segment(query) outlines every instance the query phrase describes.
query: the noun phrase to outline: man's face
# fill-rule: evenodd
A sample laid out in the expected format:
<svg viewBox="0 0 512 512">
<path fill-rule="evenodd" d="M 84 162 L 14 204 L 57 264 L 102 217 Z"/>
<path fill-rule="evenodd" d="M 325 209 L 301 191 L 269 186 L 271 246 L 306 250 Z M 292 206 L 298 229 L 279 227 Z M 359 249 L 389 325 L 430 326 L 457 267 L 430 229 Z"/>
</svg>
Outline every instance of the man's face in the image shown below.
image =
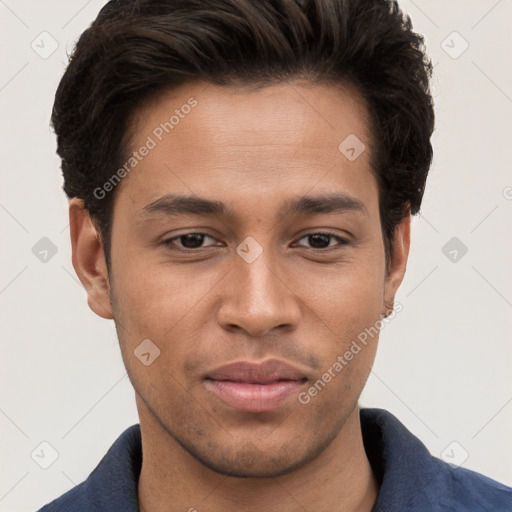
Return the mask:
<svg viewBox="0 0 512 512">
<path fill-rule="evenodd" d="M 384 249 L 380 223 L 377 184 L 370 168 L 371 143 L 365 108 L 355 92 L 317 85 L 284 84 L 253 90 L 194 83 L 168 93 L 142 108 L 133 127 L 132 149 L 155 144 L 119 185 L 114 209 L 111 245 L 111 291 L 112 309 L 127 370 L 135 389 L 140 416 L 156 420 L 174 440 L 207 466 L 220 472 L 240 476 L 271 476 L 288 472 L 317 457 L 338 435 L 350 417 L 357 413 L 357 401 L 369 374 L 376 353 L 376 336 L 348 361 L 343 356 L 362 332 L 376 324 L 393 299 L 404 269 L 386 275 Z M 224 204 L 225 213 L 197 207 L 186 214 L 168 204 L 172 195 L 199 198 Z M 290 372 L 269 368 L 245 373 L 244 366 L 218 371 L 227 364 L 244 362 L 258 364 L 272 360 L 291 366 Z M 329 195 L 343 199 L 333 212 L 311 207 L 306 199 L 323 197 L 322 206 Z M 179 109 L 179 120 L 168 133 L 160 127 Z M 296 212 L 291 206 L 302 199 L 304 208 Z M 190 108 L 182 108 L 191 97 L 198 103 Z M 355 136 L 367 146 L 355 160 L 362 148 Z M 341 150 L 338 145 L 352 136 Z"/>
</svg>

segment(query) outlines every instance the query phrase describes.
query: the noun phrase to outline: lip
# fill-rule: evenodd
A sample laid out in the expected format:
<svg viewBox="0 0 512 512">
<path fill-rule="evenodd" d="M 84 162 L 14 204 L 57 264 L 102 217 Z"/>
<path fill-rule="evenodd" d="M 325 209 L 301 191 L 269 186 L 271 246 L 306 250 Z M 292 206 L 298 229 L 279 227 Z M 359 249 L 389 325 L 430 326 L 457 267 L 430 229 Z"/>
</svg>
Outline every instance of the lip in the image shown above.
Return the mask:
<svg viewBox="0 0 512 512">
<path fill-rule="evenodd" d="M 274 410 L 281 406 L 297 393 L 307 380 L 306 375 L 296 368 L 284 362 L 275 359 L 257 363 L 243 361 L 229 364 L 216 369 L 208 373 L 205 378 L 205 386 L 226 404 L 238 410 L 249 412 L 260 412 Z"/>
</svg>

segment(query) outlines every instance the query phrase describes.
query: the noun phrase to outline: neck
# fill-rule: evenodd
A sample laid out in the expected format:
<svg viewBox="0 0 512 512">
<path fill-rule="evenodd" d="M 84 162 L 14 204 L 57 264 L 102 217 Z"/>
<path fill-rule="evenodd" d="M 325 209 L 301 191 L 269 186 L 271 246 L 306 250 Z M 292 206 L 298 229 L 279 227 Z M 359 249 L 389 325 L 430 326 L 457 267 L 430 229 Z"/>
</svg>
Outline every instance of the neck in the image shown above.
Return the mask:
<svg viewBox="0 0 512 512">
<path fill-rule="evenodd" d="M 176 442 L 138 399 L 143 451 L 143 462 L 138 485 L 138 499 L 141 512 L 180 511 L 199 512 L 262 511 L 296 512 L 304 510 L 358 512 L 370 512 L 378 494 L 378 484 L 365 453 L 360 424 L 359 411 L 356 407 L 335 439 L 317 458 L 294 472 L 273 478 L 243 478 L 231 477 L 214 472 L 198 461 Z"/>
</svg>

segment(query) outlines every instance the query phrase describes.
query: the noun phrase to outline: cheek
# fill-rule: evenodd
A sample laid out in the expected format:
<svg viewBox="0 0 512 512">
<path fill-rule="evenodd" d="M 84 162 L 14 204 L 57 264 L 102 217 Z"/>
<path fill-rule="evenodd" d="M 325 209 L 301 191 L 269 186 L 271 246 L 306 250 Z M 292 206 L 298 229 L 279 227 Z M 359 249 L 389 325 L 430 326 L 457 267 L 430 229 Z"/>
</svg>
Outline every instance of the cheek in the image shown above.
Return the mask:
<svg viewBox="0 0 512 512">
<path fill-rule="evenodd" d="M 369 261 L 365 265 L 362 260 L 333 268 L 322 274 L 318 274 L 301 286 L 309 308 L 313 308 L 319 319 L 323 320 L 327 326 L 332 326 L 332 330 L 344 339 L 350 336 L 357 335 L 358 330 L 374 323 L 379 317 L 382 310 L 384 289 L 384 267 L 376 260 Z"/>
<path fill-rule="evenodd" d="M 328 382 L 329 391 L 324 395 L 324 399 L 337 400 L 348 394 L 359 393 L 365 383 L 374 361 L 381 324 L 380 320 L 383 306 L 384 276 L 384 267 L 377 260 L 369 261 L 364 265 L 352 265 L 340 270 L 322 281 L 321 286 L 309 287 L 307 304 L 312 313 L 311 318 L 311 338 L 315 340 L 315 345 L 310 344 L 310 348 L 322 359 L 322 372 L 318 376 L 324 383 Z"/>
<path fill-rule="evenodd" d="M 191 330 L 195 329 L 194 324 L 189 321 L 197 316 L 195 311 L 207 297 L 208 291 L 213 289 L 218 279 L 213 275 L 198 271 L 197 267 L 192 265 L 172 268 L 171 266 L 157 265 L 147 268 L 140 268 L 135 261 L 127 265 L 116 274 L 118 278 L 114 284 L 113 290 L 116 297 L 115 311 L 116 317 L 130 326 L 130 333 L 145 336 L 151 335 L 158 339 L 164 339 L 175 329 L 179 329 L 184 322 Z"/>
</svg>

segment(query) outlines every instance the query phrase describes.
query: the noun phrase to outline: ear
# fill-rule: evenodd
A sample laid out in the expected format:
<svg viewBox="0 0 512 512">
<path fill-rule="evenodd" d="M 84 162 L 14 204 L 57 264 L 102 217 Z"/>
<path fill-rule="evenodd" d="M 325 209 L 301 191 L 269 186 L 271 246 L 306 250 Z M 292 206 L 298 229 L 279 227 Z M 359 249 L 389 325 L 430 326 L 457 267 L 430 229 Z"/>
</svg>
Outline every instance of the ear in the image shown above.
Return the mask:
<svg viewBox="0 0 512 512">
<path fill-rule="evenodd" d="M 395 234 L 392 246 L 392 254 L 387 271 L 384 288 L 384 308 L 383 315 L 387 316 L 392 312 L 396 293 L 404 277 L 410 248 L 410 231 L 411 215 L 409 214 L 399 223 L 395 229 Z"/>
<path fill-rule="evenodd" d="M 101 317 L 107 319 L 113 319 L 113 315 L 110 300 L 110 286 L 101 237 L 81 199 L 74 198 L 69 201 L 69 215 L 72 252 L 72 264 L 87 293 L 88 304 L 92 311 Z"/>
</svg>

